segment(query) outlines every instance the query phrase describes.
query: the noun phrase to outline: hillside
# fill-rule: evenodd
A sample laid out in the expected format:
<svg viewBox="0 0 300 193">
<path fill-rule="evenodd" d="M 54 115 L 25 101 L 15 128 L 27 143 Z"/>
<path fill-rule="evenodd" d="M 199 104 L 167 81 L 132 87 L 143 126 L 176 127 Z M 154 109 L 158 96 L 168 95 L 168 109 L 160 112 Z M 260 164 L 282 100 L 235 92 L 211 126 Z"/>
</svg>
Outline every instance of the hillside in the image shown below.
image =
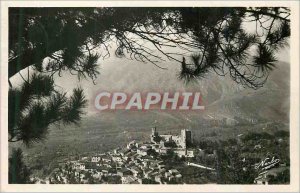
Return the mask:
<svg viewBox="0 0 300 193">
<path fill-rule="evenodd" d="M 176 68 L 166 71 L 160 71 L 156 68 L 150 65 L 144 65 L 142 68 L 140 63 L 135 62 L 131 63 L 118 63 L 119 68 L 109 67 L 104 68 L 96 86 L 91 85 L 84 82 L 81 83 L 89 97 L 90 105 L 88 109 L 88 113 L 83 119 L 79 127 L 72 125 L 59 128 L 53 127 L 49 133 L 47 139 L 42 143 L 35 144 L 28 148 L 23 148 L 27 163 L 40 175 L 46 175 L 61 162 L 71 156 L 82 156 L 101 152 L 105 152 L 117 147 L 122 146 L 133 139 L 140 140 L 148 140 L 151 128 L 156 125 L 160 133 L 179 133 L 181 128 L 188 128 L 192 130 L 194 140 L 200 140 L 204 138 L 217 139 L 222 139 L 230 137 L 234 137 L 239 134 L 251 131 L 259 131 L 267 129 L 271 132 L 277 128 L 268 127 L 269 124 L 275 122 L 280 123 L 280 129 L 288 129 L 289 118 L 289 64 L 281 62 L 270 76 L 268 81 L 264 87 L 258 90 L 245 89 L 237 85 L 228 77 L 221 77 L 211 74 L 208 78 L 192 84 L 186 85 L 179 80 L 175 78 L 177 73 Z M 154 90 L 159 91 L 184 91 L 184 90 L 201 92 L 206 109 L 203 111 L 188 112 L 184 111 L 157 111 L 155 110 L 143 112 L 135 111 L 96 112 L 92 111 L 93 107 L 93 98 L 97 92 L 102 90 L 121 91 L 129 92 Z M 237 121 L 241 119 L 257 119 L 256 124 L 231 124 L 231 120 Z M 66 88 L 72 88 L 68 86 L 74 85 L 71 80 L 67 85 L 63 85 L 64 79 L 61 79 L 57 82 Z M 10 147 L 23 146 L 17 143 L 15 144 L 10 144 Z"/>
</svg>

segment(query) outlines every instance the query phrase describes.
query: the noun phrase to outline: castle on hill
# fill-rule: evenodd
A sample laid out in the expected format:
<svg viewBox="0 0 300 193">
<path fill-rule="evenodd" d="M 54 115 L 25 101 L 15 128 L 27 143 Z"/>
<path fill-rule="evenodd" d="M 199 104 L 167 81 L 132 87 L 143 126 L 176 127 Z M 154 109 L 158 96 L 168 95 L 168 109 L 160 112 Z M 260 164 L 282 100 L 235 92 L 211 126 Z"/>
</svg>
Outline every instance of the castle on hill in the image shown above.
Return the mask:
<svg viewBox="0 0 300 193">
<path fill-rule="evenodd" d="M 153 129 L 152 127 L 151 138 L 151 142 L 156 144 L 160 144 L 162 146 L 170 146 L 174 147 L 174 146 L 178 148 L 185 149 L 188 147 L 189 147 L 192 142 L 192 133 L 190 130 L 184 129 L 181 130 L 181 134 L 179 135 L 169 135 L 163 134 L 165 135 L 160 135 L 157 130 L 155 126 Z"/>
</svg>

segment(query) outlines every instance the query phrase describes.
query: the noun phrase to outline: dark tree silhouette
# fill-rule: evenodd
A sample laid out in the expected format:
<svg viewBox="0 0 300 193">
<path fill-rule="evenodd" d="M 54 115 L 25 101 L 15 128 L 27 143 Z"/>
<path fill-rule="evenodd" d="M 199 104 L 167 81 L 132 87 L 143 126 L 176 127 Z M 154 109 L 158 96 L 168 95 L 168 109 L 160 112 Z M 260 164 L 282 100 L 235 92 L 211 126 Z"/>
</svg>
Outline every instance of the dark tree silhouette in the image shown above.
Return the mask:
<svg viewBox="0 0 300 193">
<path fill-rule="evenodd" d="M 225 149 L 226 145 L 224 142 L 218 148 L 216 155 L 217 155 L 216 160 L 217 182 L 220 184 L 253 184 L 255 177 L 257 177 L 258 173 L 253 167 L 251 163 L 247 162 L 243 162 L 241 156 L 240 157 L 241 152 L 239 148 L 235 149 L 229 148 L 230 149 L 226 148 Z"/>
<path fill-rule="evenodd" d="M 19 149 L 13 149 L 11 156 L 9 159 L 9 183 L 16 184 L 22 184 L 33 183 L 30 179 L 30 169 L 24 164 L 23 159 L 23 155 L 22 150 L 18 148 Z"/>
<path fill-rule="evenodd" d="M 33 74 L 28 82 L 24 82 L 20 89 L 9 89 L 9 106 L 8 110 L 9 114 L 8 119 L 9 126 L 8 130 L 10 135 L 9 142 L 21 141 L 28 145 L 33 142 L 36 142 L 44 139 L 47 133 L 49 126 L 53 124 L 59 125 L 61 123 L 63 124 L 78 123 L 83 113 L 83 109 L 87 102 L 83 93 L 83 90 L 79 88 L 73 89 L 73 95 L 68 98 L 65 93 L 56 91 L 54 87 L 54 81 L 50 76 Z"/>
<path fill-rule="evenodd" d="M 290 182 L 290 171 L 291 170 L 287 169 L 283 171 L 278 174 L 277 175 L 277 176 L 272 175 L 268 175 L 269 179 L 270 177 L 269 184 L 289 184 Z"/>
<path fill-rule="evenodd" d="M 68 124 L 73 123 L 78 124 L 83 113 L 83 109 L 86 104 L 86 101 L 81 88 L 77 88 L 73 90 L 73 94 L 68 98 L 65 93 L 56 91 L 54 85 L 54 81 L 50 76 L 33 74 L 29 80 L 23 83 L 20 88 L 9 88 L 8 129 L 9 137 L 8 141 L 13 142 L 22 141 L 27 146 L 34 142 L 37 142 L 45 139 L 47 133 L 50 125 Z M 22 149 L 18 149 L 13 151 L 9 159 L 9 183 L 15 183 L 19 184 L 28 183 L 34 183 L 30 179 L 30 170 L 23 161 Z"/>
<path fill-rule="evenodd" d="M 192 56 L 190 62 L 182 70 L 179 77 L 188 81 L 203 77 L 207 73 L 211 71 L 223 76 L 227 74 L 239 84 L 256 89 L 263 86 L 271 70 L 275 67 L 276 51 L 287 44 L 287 40 L 290 35 L 290 10 L 286 8 L 273 7 L 269 8 L 265 7 L 255 8 L 249 7 L 231 8 L 116 8 L 106 7 L 108 8 L 10 8 L 9 15 L 9 48 L 10 52 L 9 67 L 9 78 L 21 70 L 31 66 L 39 71 L 54 74 L 67 70 L 79 77 L 89 77 L 94 80 L 98 74 L 96 62 L 99 57 L 109 57 L 111 52 L 109 48 L 113 43 L 117 46 L 115 53 L 117 57 L 127 57 L 145 62 L 150 62 L 162 68 L 158 63 L 167 59 L 182 63 L 182 56 Z M 251 29 L 247 29 L 247 23 L 252 24 Z M 249 50 L 257 50 L 254 54 Z"/>
</svg>

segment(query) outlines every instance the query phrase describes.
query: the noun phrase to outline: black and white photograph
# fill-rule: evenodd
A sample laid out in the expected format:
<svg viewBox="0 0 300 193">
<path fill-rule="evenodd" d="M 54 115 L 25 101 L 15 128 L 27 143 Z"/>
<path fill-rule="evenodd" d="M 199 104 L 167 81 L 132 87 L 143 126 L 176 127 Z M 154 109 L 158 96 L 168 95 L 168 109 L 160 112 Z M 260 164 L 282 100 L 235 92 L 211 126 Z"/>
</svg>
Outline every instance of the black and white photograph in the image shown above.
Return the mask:
<svg viewBox="0 0 300 193">
<path fill-rule="evenodd" d="M 17 5 L 6 7 L 7 19 L 0 21 L 6 23 L 7 29 L 2 28 L 1 32 L 7 34 L 6 45 L 1 42 L 1 47 L 8 55 L 1 55 L 1 148 L 5 140 L 6 155 L 5 159 L 6 173 L 1 168 L 1 176 L 6 176 L 7 186 L 25 184 L 42 187 L 55 187 L 62 184 L 75 185 L 111 185 L 116 192 L 121 185 L 135 186 L 137 192 L 140 188 L 155 187 L 179 187 L 189 185 L 251 185 L 251 191 L 256 189 L 284 185 L 281 191 L 299 177 L 299 149 L 291 150 L 299 147 L 299 97 L 299 88 L 294 86 L 299 84 L 292 81 L 293 72 L 299 79 L 299 63 L 293 63 L 294 59 L 299 62 L 299 53 L 291 57 L 293 41 L 299 42 L 299 31 L 293 32 L 292 25 L 299 26 L 299 20 L 292 19 L 294 14 L 299 15 L 298 9 L 293 10 L 290 4 L 247 6 L 247 3 L 236 6 L 190 4 L 178 6 L 170 2 L 165 6 L 156 2 L 149 6 L 135 6 L 134 2 L 125 5 L 109 6 L 105 4 L 76 6 L 69 2 L 65 6 Z M 299 181 L 293 184 L 299 189 Z"/>
</svg>

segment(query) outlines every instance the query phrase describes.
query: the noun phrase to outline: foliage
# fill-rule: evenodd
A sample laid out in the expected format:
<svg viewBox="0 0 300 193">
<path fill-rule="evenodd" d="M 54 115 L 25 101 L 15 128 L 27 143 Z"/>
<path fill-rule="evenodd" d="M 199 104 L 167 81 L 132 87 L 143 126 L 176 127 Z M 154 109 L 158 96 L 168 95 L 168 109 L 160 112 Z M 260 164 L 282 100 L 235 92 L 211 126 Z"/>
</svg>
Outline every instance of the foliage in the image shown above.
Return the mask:
<svg viewBox="0 0 300 193">
<path fill-rule="evenodd" d="M 243 162 L 241 157 L 239 156 L 241 152 L 237 149 L 233 149 L 225 150 L 221 148 L 217 150 L 217 162 L 216 166 L 217 172 L 217 179 L 218 183 L 223 184 L 252 184 L 256 176 L 257 178 L 257 173 L 252 166 L 251 163 Z"/>
<path fill-rule="evenodd" d="M 216 169 L 217 184 L 253 184 L 254 180 L 258 175 L 259 171 L 254 168 L 255 164 L 260 162 L 268 156 L 278 158 L 280 162 L 289 165 L 289 132 L 282 130 L 277 130 L 273 134 L 265 132 L 259 133 L 251 132 L 243 136 L 241 141 L 234 138 L 230 138 L 226 140 L 212 141 L 194 141 L 195 145 L 202 149 L 204 153 L 196 155 L 196 157 L 192 159 L 192 162 L 201 163 L 205 165 Z M 284 184 L 289 183 L 289 170 L 283 171 L 274 176 L 269 175 L 270 183 L 277 184 Z M 214 156 L 208 156 L 208 154 L 215 152 Z M 257 144 L 260 148 L 255 148 Z"/>
<path fill-rule="evenodd" d="M 23 141 L 26 145 L 43 140 L 46 136 L 50 125 L 54 124 L 58 125 L 61 124 L 68 124 L 73 123 L 78 124 L 81 117 L 84 114 L 83 109 L 87 102 L 81 88 L 75 88 L 72 95 L 68 98 L 66 93 L 56 91 L 54 87 L 54 81 L 50 76 L 33 74 L 29 81 L 24 82 L 20 88 L 13 88 L 9 89 L 9 114 L 8 118 L 9 126 L 9 142 Z"/>
<path fill-rule="evenodd" d="M 206 77 L 208 73 L 214 72 L 222 76 L 229 75 L 236 83 L 255 89 L 263 86 L 270 72 L 275 66 L 276 59 L 275 54 L 281 48 L 287 45 L 290 34 L 290 9 L 283 7 L 258 7 L 208 8 L 200 7 L 128 8 L 117 8 L 108 7 L 104 8 L 9 8 L 9 78 L 21 70 L 31 66 L 41 72 L 61 75 L 61 71 L 67 71 L 78 76 L 78 78 L 85 78 L 89 77 L 94 81 L 99 73 L 97 62 L 100 57 L 106 58 L 111 55 L 111 47 L 116 47 L 114 54 L 118 57 L 124 57 L 144 62 L 149 62 L 163 69 L 158 63 L 167 59 L 181 63 L 182 67 L 178 77 L 188 82 Z M 247 29 L 248 25 L 256 26 L 254 31 Z M 252 50 L 257 50 L 253 55 Z"/>
<path fill-rule="evenodd" d="M 277 137 L 289 137 L 289 132 L 284 130 L 279 130 L 277 131 L 273 134 Z"/>
<path fill-rule="evenodd" d="M 272 139 L 273 137 L 272 135 L 266 132 L 256 133 L 257 132 L 253 132 L 249 133 L 243 137 L 243 140 L 246 141 L 252 140 L 257 141 L 264 139 Z"/>
<path fill-rule="evenodd" d="M 269 179 L 270 177 L 269 184 L 289 184 L 290 182 L 290 171 L 291 170 L 287 169 L 281 172 L 277 175 L 276 176 L 272 175 L 268 175 Z"/>
<path fill-rule="evenodd" d="M 155 181 L 150 179 L 145 178 L 143 179 L 142 180 L 142 184 L 159 184 L 159 183 Z"/>
<path fill-rule="evenodd" d="M 119 176 L 103 176 L 102 180 L 107 183 L 110 184 L 121 184 L 122 182 L 121 181 L 121 177 Z"/>
<path fill-rule="evenodd" d="M 164 142 L 164 146 L 166 147 L 177 148 L 177 144 L 173 141 L 166 141 L 168 142 Z"/>
<path fill-rule="evenodd" d="M 19 148 L 17 149 L 13 149 L 12 152 L 11 156 L 9 159 L 9 179 L 8 179 L 10 184 L 25 184 L 32 183 L 34 182 L 30 180 L 30 176 L 31 172 L 29 168 L 27 167 L 23 161 L 23 154 L 21 149 Z"/>
</svg>

